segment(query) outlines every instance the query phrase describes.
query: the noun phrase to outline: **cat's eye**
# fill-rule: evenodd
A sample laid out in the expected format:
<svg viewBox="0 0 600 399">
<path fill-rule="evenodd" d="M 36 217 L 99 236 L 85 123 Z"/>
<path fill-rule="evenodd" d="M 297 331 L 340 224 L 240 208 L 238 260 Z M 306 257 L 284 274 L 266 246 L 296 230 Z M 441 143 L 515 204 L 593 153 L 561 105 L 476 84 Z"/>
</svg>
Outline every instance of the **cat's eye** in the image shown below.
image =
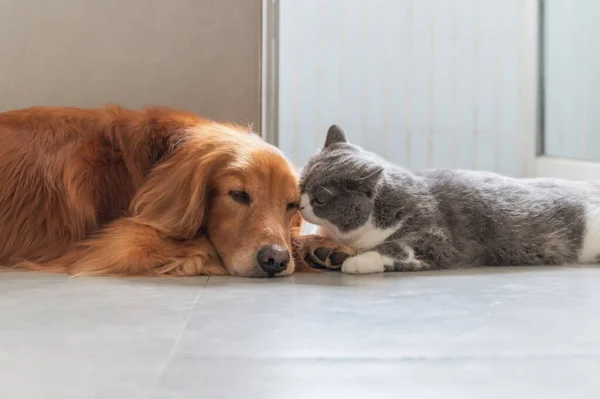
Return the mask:
<svg viewBox="0 0 600 399">
<path fill-rule="evenodd" d="M 321 197 L 315 197 L 313 202 L 319 205 L 323 205 L 327 202 L 327 198 Z"/>
<path fill-rule="evenodd" d="M 249 194 L 245 191 L 241 191 L 231 190 L 228 194 L 234 201 L 240 204 L 247 205 L 251 204 L 251 198 Z"/>
<path fill-rule="evenodd" d="M 321 206 L 326 204 L 332 200 L 335 196 L 337 192 L 334 188 L 321 187 L 314 190 L 311 196 L 311 204 Z"/>
<path fill-rule="evenodd" d="M 299 204 L 296 202 L 289 202 L 287 206 L 287 210 L 289 211 L 300 208 L 299 207 Z"/>
<path fill-rule="evenodd" d="M 323 205 L 327 203 L 330 199 L 331 198 L 331 194 L 326 192 L 320 192 L 322 193 L 318 193 L 313 199 L 313 202 L 318 205 Z"/>
</svg>

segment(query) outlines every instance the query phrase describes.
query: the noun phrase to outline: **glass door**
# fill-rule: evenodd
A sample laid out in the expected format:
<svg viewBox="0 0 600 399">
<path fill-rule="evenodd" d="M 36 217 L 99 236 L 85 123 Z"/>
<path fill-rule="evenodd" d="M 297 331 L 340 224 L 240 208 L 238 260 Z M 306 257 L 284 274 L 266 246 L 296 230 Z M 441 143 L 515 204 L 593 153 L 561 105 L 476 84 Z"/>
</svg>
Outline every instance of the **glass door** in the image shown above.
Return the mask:
<svg viewBox="0 0 600 399">
<path fill-rule="evenodd" d="M 574 179 L 600 179 L 600 0 L 546 0 L 541 2 L 541 64 L 540 132 L 536 170 L 538 176 L 553 176 Z"/>
</svg>

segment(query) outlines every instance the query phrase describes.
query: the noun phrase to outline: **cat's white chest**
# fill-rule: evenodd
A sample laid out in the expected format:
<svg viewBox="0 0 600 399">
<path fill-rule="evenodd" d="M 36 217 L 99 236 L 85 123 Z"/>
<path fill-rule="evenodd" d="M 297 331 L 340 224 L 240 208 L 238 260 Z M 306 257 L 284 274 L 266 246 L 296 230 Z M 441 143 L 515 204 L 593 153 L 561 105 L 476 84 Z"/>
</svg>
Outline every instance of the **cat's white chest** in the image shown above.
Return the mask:
<svg viewBox="0 0 600 399">
<path fill-rule="evenodd" d="M 377 228 L 373 223 L 370 216 L 365 224 L 357 229 L 347 233 L 343 233 L 336 229 L 333 232 L 336 237 L 344 244 L 360 250 L 366 250 L 375 248 L 378 245 L 384 242 L 394 233 L 399 229 L 400 224 L 386 229 Z"/>
<path fill-rule="evenodd" d="M 373 223 L 371 215 L 368 219 L 361 227 L 349 232 L 342 232 L 334 225 L 323 219 L 317 217 L 314 213 L 307 194 L 303 194 L 301 197 L 300 207 L 302 216 L 309 222 L 320 226 L 331 234 L 326 234 L 334 237 L 346 245 L 350 246 L 359 250 L 369 250 L 374 248 L 385 241 L 400 228 L 402 222 L 389 228 L 383 229 L 376 227 Z"/>
</svg>

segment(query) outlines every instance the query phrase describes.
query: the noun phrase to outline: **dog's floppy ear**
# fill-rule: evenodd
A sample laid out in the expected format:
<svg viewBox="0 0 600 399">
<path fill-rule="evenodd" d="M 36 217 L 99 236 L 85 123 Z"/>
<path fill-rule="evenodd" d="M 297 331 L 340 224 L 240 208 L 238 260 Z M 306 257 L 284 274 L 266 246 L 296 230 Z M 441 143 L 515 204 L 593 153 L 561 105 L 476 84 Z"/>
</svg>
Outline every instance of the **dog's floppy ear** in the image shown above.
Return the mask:
<svg viewBox="0 0 600 399">
<path fill-rule="evenodd" d="M 204 224 L 205 214 L 209 197 L 212 177 L 218 169 L 223 167 L 227 161 L 227 153 L 217 148 L 204 148 L 202 152 L 191 151 L 184 146 L 154 168 L 136 194 L 131 205 L 131 214 L 138 222 L 152 227 L 164 234 L 177 239 L 191 239 Z"/>
</svg>

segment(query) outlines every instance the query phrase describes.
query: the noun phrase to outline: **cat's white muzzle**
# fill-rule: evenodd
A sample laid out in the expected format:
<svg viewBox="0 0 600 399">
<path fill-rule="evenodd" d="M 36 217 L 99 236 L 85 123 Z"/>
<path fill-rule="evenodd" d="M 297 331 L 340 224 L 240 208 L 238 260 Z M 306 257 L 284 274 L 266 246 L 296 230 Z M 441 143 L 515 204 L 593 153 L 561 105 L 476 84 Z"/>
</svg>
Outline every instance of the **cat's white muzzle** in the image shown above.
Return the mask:
<svg viewBox="0 0 600 399">
<path fill-rule="evenodd" d="M 323 225 L 324 221 L 316 216 L 313 211 L 309 198 L 307 194 L 302 194 L 300 201 L 300 212 L 303 218 L 308 222 L 312 224 L 319 225 L 319 226 Z"/>
</svg>

